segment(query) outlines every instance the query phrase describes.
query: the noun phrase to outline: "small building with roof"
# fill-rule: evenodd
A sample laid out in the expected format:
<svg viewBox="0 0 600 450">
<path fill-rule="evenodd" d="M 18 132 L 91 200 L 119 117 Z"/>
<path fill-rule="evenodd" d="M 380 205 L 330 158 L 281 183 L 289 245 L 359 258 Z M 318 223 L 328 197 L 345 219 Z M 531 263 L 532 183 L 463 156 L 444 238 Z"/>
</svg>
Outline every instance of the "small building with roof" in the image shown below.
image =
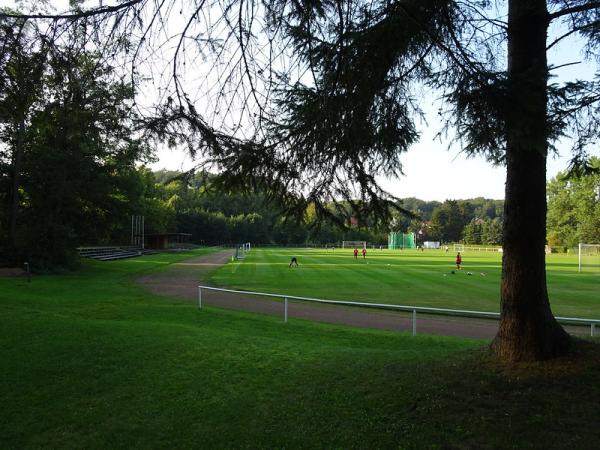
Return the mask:
<svg viewBox="0 0 600 450">
<path fill-rule="evenodd" d="M 163 250 L 174 248 L 179 248 L 188 246 L 192 235 L 188 233 L 152 233 L 144 235 L 144 248 L 148 249 Z"/>
</svg>

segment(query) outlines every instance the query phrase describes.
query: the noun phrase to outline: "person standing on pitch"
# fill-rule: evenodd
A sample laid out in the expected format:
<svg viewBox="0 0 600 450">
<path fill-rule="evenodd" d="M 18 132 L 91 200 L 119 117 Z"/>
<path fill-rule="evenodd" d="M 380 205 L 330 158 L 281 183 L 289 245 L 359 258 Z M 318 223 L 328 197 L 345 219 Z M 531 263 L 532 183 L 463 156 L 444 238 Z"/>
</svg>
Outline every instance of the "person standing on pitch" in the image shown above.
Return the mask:
<svg viewBox="0 0 600 450">
<path fill-rule="evenodd" d="M 355 260 L 356 258 L 357 260 L 358 250 L 356 247 L 353 252 Z"/>
<path fill-rule="evenodd" d="M 363 247 L 362 251 L 363 259 L 367 258 L 366 257 L 366 255 L 367 251 L 366 248 Z"/>
<path fill-rule="evenodd" d="M 461 269 L 462 259 L 460 252 L 458 252 L 456 258 L 456 262 L 457 270 L 459 270 Z"/>
</svg>

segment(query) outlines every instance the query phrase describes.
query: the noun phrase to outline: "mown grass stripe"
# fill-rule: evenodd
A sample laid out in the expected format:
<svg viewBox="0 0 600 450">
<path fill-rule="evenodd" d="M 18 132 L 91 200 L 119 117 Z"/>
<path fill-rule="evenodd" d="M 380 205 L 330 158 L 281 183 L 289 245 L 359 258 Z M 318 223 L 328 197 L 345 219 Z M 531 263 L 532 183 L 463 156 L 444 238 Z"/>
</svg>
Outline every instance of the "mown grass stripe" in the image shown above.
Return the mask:
<svg viewBox="0 0 600 450">
<path fill-rule="evenodd" d="M 219 286 L 247 290 L 260 291 L 318 298 L 348 300 L 472 310 L 498 312 L 501 269 L 501 254 L 497 252 L 464 252 L 463 271 L 455 270 L 454 253 L 439 250 L 415 251 L 368 250 L 367 258 L 354 259 L 350 249 L 339 249 L 334 252 L 320 249 L 265 249 L 255 248 L 244 262 L 236 266 L 235 270 L 224 268 L 213 275 L 210 281 Z M 576 255 L 548 255 L 548 287 L 553 310 L 556 315 L 600 318 L 600 304 L 597 300 L 597 293 L 600 289 L 600 266 L 597 273 L 576 273 Z M 298 257 L 300 267 L 291 269 L 287 266 L 292 256 Z"/>
</svg>

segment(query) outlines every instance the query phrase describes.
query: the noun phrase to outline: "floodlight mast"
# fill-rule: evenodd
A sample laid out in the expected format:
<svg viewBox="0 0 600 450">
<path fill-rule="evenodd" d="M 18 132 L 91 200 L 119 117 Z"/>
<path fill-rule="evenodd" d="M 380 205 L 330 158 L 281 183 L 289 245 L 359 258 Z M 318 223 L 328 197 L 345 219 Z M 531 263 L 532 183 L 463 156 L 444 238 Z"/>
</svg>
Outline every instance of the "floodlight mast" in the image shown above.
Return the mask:
<svg viewBox="0 0 600 450">
<path fill-rule="evenodd" d="M 132 219 L 131 226 L 131 245 L 134 246 L 139 247 L 143 250 L 145 247 L 145 216 L 137 215 L 132 215 L 131 218 Z"/>
</svg>

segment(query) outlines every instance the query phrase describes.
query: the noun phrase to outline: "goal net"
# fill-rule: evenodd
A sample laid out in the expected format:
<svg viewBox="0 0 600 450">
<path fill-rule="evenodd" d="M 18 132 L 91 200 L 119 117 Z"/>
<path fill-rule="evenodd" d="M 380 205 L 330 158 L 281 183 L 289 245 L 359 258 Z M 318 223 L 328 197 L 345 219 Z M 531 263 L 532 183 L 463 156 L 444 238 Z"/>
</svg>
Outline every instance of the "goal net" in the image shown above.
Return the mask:
<svg viewBox="0 0 600 450">
<path fill-rule="evenodd" d="M 600 244 L 588 244 L 580 243 L 578 247 L 578 272 L 600 272 Z"/>
<path fill-rule="evenodd" d="M 368 242 L 364 241 L 342 241 L 342 248 L 366 248 Z"/>
<path fill-rule="evenodd" d="M 459 252 L 464 252 L 465 249 L 464 244 L 454 244 L 454 251 Z"/>
</svg>

